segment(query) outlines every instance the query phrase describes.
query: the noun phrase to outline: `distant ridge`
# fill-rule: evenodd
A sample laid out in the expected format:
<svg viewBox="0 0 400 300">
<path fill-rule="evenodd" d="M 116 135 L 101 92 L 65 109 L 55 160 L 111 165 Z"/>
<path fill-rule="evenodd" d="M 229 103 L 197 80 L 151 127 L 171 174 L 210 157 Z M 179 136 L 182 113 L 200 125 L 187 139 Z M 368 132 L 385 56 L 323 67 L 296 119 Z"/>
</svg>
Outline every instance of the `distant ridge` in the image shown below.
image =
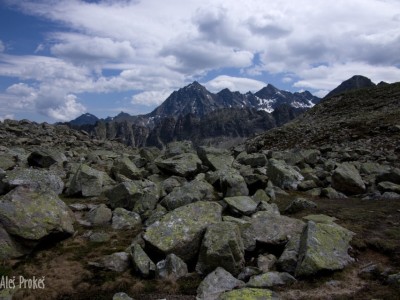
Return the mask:
<svg viewBox="0 0 400 300">
<path fill-rule="evenodd" d="M 347 80 L 343 82 L 337 87 L 327 94 L 323 99 L 327 99 L 333 96 L 341 94 L 348 91 L 377 86 L 370 79 L 364 76 L 358 75 L 354 75 L 354 76 Z"/>
</svg>

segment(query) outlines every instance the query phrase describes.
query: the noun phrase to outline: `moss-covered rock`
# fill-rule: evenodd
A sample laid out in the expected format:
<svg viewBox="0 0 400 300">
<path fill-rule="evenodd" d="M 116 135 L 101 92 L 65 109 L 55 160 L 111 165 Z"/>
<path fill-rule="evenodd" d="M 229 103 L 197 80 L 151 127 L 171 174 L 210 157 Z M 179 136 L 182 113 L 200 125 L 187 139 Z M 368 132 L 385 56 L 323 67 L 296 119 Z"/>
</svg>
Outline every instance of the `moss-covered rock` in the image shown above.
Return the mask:
<svg viewBox="0 0 400 300">
<path fill-rule="evenodd" d="M 154 276 L 155 272 L 156 266 L 154 263 L 145 252 L 139 244 L 133 244 L 131 247 L 131 257 L 134 269 L 134 270 L 142 276 L 146 278 Z"/>
<path fill-rule="evenodd" d="M 114 160 L 112 169 L 111 170 L 115 177 L 116 177 L 120 174 L 127 177 L 128 178 L 133 180 L 142 178 L 142 172 L 128 157 L 124 156 Z"/>
<path fill-rule="evenodd" d="M 258 275 L 256 275 L 250 278 L 249 282 L 247 284 L 248 287 L 263 288 L 270 288 L 279 285 L 289 285 L 295 282 L 296 280 L 295 278 L 288 273 L 284 272 L 268 272 Z"/>
<path fill-rule="evenodd" d="M 345 266 L 354 261 L 355 260 L 348 255 L 349 243 L 352 238 L 354 233 L 334 223 L 316 223 L 312 221 L 309 221 L 301 236 L 298 265 L 295 272 L 296 276 L 307 276 L 315 274 L 320 271 L 326 270 L 331 271 L 343 269 Z"/>
<path fill-rule="evenodd" d="M 236 196 L 234 197 L 228 197 L 224 198 L 224 200 L 228 205 L 231 210 L 235 213 L 237 213 L 245 215 L 250 215 L 254 213 L 257 209 L 257 204 L 251 197 L 247 196 Z"/>
<path fill-rule="evenodd" d="M 47 168 L 53 165 L 54 164 L 62 165 L 63 163 L 67 161 L 67 159 L 65 155 L 60 151 L 49 149 L 37 149 L 30 154 L 27 159 L 29 165 L 34 167 Z"/>
<path fill-rule="evenodd" d="M 112 211 L 105 204 L 101 204 L 95 207 L 94 207 L 88 212 L 87 217 L 88 221 L 93 225 L 96 226 L 105 225 L 109 223 L 112 217 Z"/>
<path fill-rule="evenodd" d="M 158 221 L 149 226 L 144 234 L 144 238 L 147 243 L 157 250 L 165 254 L 173 253 L 180 257 L 185 261 L 189 260 L 197 255 L 201 241 L 202 236 L 207 226 L 221 221 L 222 208 L 218 203 L 199 201 L 176 209 L 166 214 Z"/>
<path fill-rule="evenodd" d="M 199 157 L 202 161 L 204 165 L 208 166 L 212 171 L 220 170 L 231 167 L 232 164 L 234 160 L 233 156 L 231 156 L 229 151 L 228 150 L 211 147 L 200 146 L 197 152 Z"/>
<path fill-rule="evenodd" d="M 267 174 L 269 178 L 273 183 L 275 185 L 283 189 L 292 190 L 296 190 L 299 184 L 304 178 L 296 169 L 282 161 L 274 159 L 270 159 L 268 163 Z"/>
<path fill-rule="evenodd" d="M 114 184 L 114 182 L 105 172 L 94 169 L 83 163 L 78 169 L 74 175 L 70 179 L 69 186 L 65 193 L 69 196 L 71 196 L 79 194 L 85 197 L 99 196 L 100 195 Z"/>
<path fill-rule="evenodd" d="M 242 288 L 244 289 L 239 289 L 226 292 L 221 294 L 218 298 L 218 300 L 273 300 L 279 300 L 280 298 L 277 293 L 267 289 L 251 288 Z"/>
<path fill-rule="evenodd" d="M 179 187 L 174 188 L 172 192 L 165 197 L 161 202 L 162 205 L 170 211 L 182 206 L 195 202 L 200 201 L 214 201 L 218 200 L 218 196 L 212 185 L 205 181 L 201 180 L 195 180 L 188 182 Z"/>
<path fill-rule="evenodd" d="M 184 153 L 166 159 L 158 158 L 155 162 L 158 168 L 164 171 L 164 172 L 183 177 L 193 176 L 199 173 L 201 169 L 201 165 L 202 163 L 197 154 L 193 153 Z"/>
<path fill-rule="evenodd" d="M 220 184 L 222 192 L 225 197 L 241 196 L 249 196 L 249 191 L 246 182 L 242 175 L 236 169 L 230 168 L 225 168 L 227 169 L 217 171 L 216 174 L 219 179 Z"/>
<path fill-rule="evenodd" d="M 238 225 L 230 222 L 221 222 L 210 225 L 207 229 L 201 245 L 199 257 L 196 267 L 196 271 L 203 274 L 206 274 L 218 267 L 222 267 L 233 275 L 238 275 L 243 267 L 245 262 L 244 255 L 244 248 Z"/>
<path fill-rule="evenodd" d="M 0 222 L 8 233 L 14 236 L 27 240 L 38 241 L 50 235 L 57 234 L 71 235 L 74 231 L 73 224 L 74 221 L 73 214 L 64 202 L 60 200 L 54 192 L 48 191 L 47 192 L 37 191 L 23 187 L 18 187 L 4 196 L 0 201 Z"/>
<path fill-rule="evenodd" d="M 355 166 L 349 163 L 343 163 L 338 166 L 334 171 L 332 175 L 332 187 L 337 190 L 347 195 L 360 194 L 364 193 L 366 191 L 366 187 L 358 171 Z"/>
<path fill-rule="evenodd" d="M 242 225 L 240 227 L 245 249 L 246 250 L 251 251 L 255 249 L 257 241 L 259 243 L 278 245 L 284 245 L 292 236 L 300 235 L 303 230 L 305 223 L 300 220 L 284 216 L 270 212 L 262 211 L 253 215 L 248 224 Z"/>
<path fill-rule="evenodd" d="M 176 280 L 187 275 L 188 273 L 188 268 L 185 262 L 177 256 L 173 253 L 168 255 L 167 256 L 164 260 L 158 262 L 156 266 L 156 278 L 165 279 L 169 279 Z"/>
<path fill-rule="evenodd" d="M 117 208 L 113 211 L 112 220 L 112 228 L 118 230 L 140 230 L 142 223 L 140 215 L 134 212 L 129 211 L 123 208 Z"/>
<path fill-rule="evenodd" d="M 219 267 L 206 276 L 204 280 L 199 284 L 197 291 L 197 299 L 202 300 L 214 300 L 218 299 L 219 295 L 224 292 L 232 290 L 235 288 L 244 286 L 244 282 L 241 281 L 232 276 L 229 272 L 220 267 Z"/>
<path fill-rule="evenodd" d="M 0 193 L 2 189 L 4 194 L 5 193 L 18 186 L 24 186 L 32 188 L 37 190 L 44 191 L 53 191 L 57 194 L 61 194 L 64 188 L 64 183 L 60 177 L 52 171 L 37 169 L 14 169 L 14 170 L 7 172 L 5 177 L 1 180 L 0 187 Z"/>
</svg>

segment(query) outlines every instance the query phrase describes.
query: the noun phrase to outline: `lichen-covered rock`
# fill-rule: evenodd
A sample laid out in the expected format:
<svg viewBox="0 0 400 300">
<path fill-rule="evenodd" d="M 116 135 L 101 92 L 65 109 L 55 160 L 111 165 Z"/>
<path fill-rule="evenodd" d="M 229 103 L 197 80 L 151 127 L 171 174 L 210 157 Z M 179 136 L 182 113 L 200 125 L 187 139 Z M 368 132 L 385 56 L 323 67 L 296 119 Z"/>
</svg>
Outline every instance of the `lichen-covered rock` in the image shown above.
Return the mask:
<svg viewBox="0 0 400 300">
<path fill-rule="evenodd" d="M 87 217 L 88 221 L 94 226 L 98 226 L 105 225 L 109 223 L 112 217 L 112 211 L 105 204 L 101 204 L 93 208 L 88 212 Z"/>
<path fill-rule="evenodd" d="M 198 287 L 197 292 L 197 299 L 202 300 L 213 300 L 218 299 L 219 295 L 224 292 L 232 290 L 238 287 L 243 287 L 245 283 L 241 281 L 232 276 L 229 272 L 220 267 L 219 267 L 212 272 L 208 274 Z"/>
<path fill-rule="evenodd" d="M 140 230 L 142 223 L 140 215 L 134 212 L 129 211 L 123 208 L 117 208 L 113 211 L 112 218 L 112 228 L 118 230 L 134 230 L 132 231 Z"/>
<path fill-rule="evenodd" d="M 74 230 L 73 225 L 74 220 L 72 211 L 68 207 L 54 192 L 48 191 L 38 191 L 23 187 L 18 187 L 3 197 L 0 201 L 0 222 L 8 233 L 14 236 L 24 239 L 34 241 L 38 241 L 47 236 L 57 234 L 67 236 L 73 234 Z"/>
<path fill-rule="evenodd" d="M 355 260 L 348 255 L 349 244 L 354 234 L 354 233 L 334 223 L 316 223 L 312 221 L 308 221 L 306 228 L 305 228 L 301 237 L 298 264 L 295 272 L 296 276 L 307 276 L 315 274 L 320 271 L 327 270 L 331 271 L 343 269 L 346 265 Z"/>
<path fill-rule="evenodd" d="M 284 272 L 268 272 L 258 275 L 256 275 L 250 278 L 249 282 L 247 284 L 248 287 L 261 288 L 270 288 L 279 285 L 288 285 L 293 284 L 296 280 L 293 276 L 288 273 Z"/>
<path fill-rule="evenodd" d="M 120 273 L 124 272 L 125 271 L 129 268 L 130 262 L 130 258 L 128 253 L 124 252 L 118 252 L 100 258 L 97 262 L 93 263 L 89 263 L 89 264 L 97 267 L 102 268 Z"/>
<path fill-rule="evenodd" d="M 176 209 L 168 213 L 147 228 L 144 237 L 145 241 L 155 249 L 165 254 L 173 253 L 181 258 L 185 261 L 189 260 L 197 255 L 203 233 L 208 226 L 221 221 L 222 208 L 218 203 L 199 201 Z"/>
<path fill-rule="evenodd" d="M 65 193 L 69 196 L 80 194 L 85 197 L 99 196 L 111 186 L 114 182 L 105 172 L 94 169 L 85 164 L 82 164 L 75 173 L 70 179 L 69 185 Z"/>
<path fill-rule="evenodd" d="M 65 155 L 61 152 L 56 150 L 46 149 L 37 149 L 30 154 L 27 159 L 29 166 L 44 168 L 47 168 L 54 164 L 62 165 L 63 163 L 67 161 L 67 159 Z"/>
<path fill-rule="evenodd" d="M 242 196 L 249 196 L 249 191 L 247 185 L 243 177 L 240 172 L 235 169 L 231 168 L 227 168 L 223 170 L 217 171 L 217 175 L 219 178 L 220 183 L 222 192 L 225 197 Z"/>
<path fill-rule="evenodd" d="M 396 184 L 388 181 L 382 181 L 384 182 L 379 182 L 377 186 L 378 188 L 381 192 L 387 192 L 400 193 L 400 184 Z"/>
<path fill-rule="evenodd" d="M 196 271 L 203 274 L 206 274 L 218 267 L 222 267 L 227 271 L 234 275 L 238 275 L 243 267 L 245 262 L 244 255 L 244 248 L 238 225 L 230 222 L 221 222 L 210 225 L 207 229 L 201 245 L 199 257 L 196 267 Z"/>
<path fill-rule="evenodd" d="M 228 197 L 224 198 L 224 200 L 228 205 L 233 212 L 245 215 L 250 215 L 254 213 L 257 209 L 257 204 L 251 197 L 247 196 L 236 196 L 234 197 Z"/>
<path fill-rule="evenodd" d="M 1 180 L 0 185 L 0 192 L 6 193 L 12 189 L 18 186 L 22 186 L 29 187 L 35 189 L 39 191 L 53 191 L 57 194 L 61 194 L 64 188 L 64 183 L 60 177 L 52 171 L 37 169 L 14 169 L 14 170 L 7 172 L 5 177 Z"/>
<path fill-rule="evenodd" d="M 269 212 L 262 211 L 253 215 L 248 224 L 242 225 L 240 227 L 245 249 L 245 250 L 250 251 L 254 250 L 257 242 L 260 243 L 278 245 L 283 245 L 291 238 L 302 233 L 305 223 L 300 220 L 284 216 Z"/>
<path fill-rule="evenodd" d="M 296 268 L 298 260 L 298 257 L 300 245 L 300 236 L 296 235 L 290 239 L 289 240 L 285 246 L 283 253 L 282 253 L 277 262 L 277 263 L 279 270 L 293 274 L 295 273 Z"/>
<path fill-rule="evenodd" d="M 16 166 L 16 164 L 17 164 L 15 159 L 14 156 L 8 153 L 0 153 L 0 169 L 7 170 L 9 170 Z"/>
<path fill-rule="evenodd" d="M 277 259 L 275 255 L 271 254 L 262 254 L 257 257 L 257 267 L 264 273 L 270 272 L 274 268 L 277 261 Z"/>
<path fill-rule="evenodd" d="M 344 199 L 348 197 L 342 193 L 341 193 L 337 191 L 333 188 L 332 187 L 328 187 L 321 190 L 321 196 L 324 197 L 331 199 Z"/>
<path fill-rule="evenodd" d="M 234 160 L 233 156 L 231 156 L 229 151 L 228 150 L 211 147 L 200 146 L 197 152 L 199 157 L 202 161 L 204 165 L 208 166 L 212 171 L 221 170 L 231 167 Z"/>
<path fill-rule="evenodd" d="M 214 201 L 218 200 L 218 196 L 212 185 L 205 181 L 201 180 L 195 180 L 188 182 L 179 187 L 174 188 L 172 192 L 165 197 L 161 202 L 162 205 L 170 211 L 182 206 L 195 202 L 200 201 Z"/>
<path fill-rule="evenodd" d="M 128 157 L 124 156 L 119 158 L 114 161 L 113 166 L 111 170 L 114 175 L 114 176 L 118 176 L 118 174 L 120 174 L 125 176 L 130 179 L 134 179 L 133 180 L 142 178 L 142 172 Z"/>
<path fill-rule="evenodd" d="M 334 171 L 332 175 L 332 187 L 337 190 L 347 195 L 361 194 L 366 191 L 366 187 L 357 169 L 351 164 L 347 163 L 343 163 L 338 166 Z"/>
<path fill-rule="evenodd" d="M 218 300 L 237 300 L 241 299 L 246 300 L 279 300 L 281 299 L 278 295 L 277 293 L 267 289 L 251 288 L 241 288 L 243 289 L 238 289 L 222 293 L 218 298 Z"/>
<path fill-rule="evenodd" d="M 167 255 L 165 259 L 161 261 L 158 262 L 156 266 L 156 278 L 165 279 L 169 279 L 176 280 L 187 275 L 188 273 L 188 269 L 186 263 L 181 259 L 177 256 L 175 254 L 171 253 L 171 254 Z"/>
<path fill-rule="evenodd" d="M 157 167 L 167 173 L 171 173 L 171 174 L 184 177 L 193 176 L 200 172 L 202 163 L 197 154 L 193 153 L 184 153 L 168 158 L 164 159 L 160 158 L 156 159 L 155 163 L 156 163 Z"/>
<path fill-rule="evenodd" d="M 123 182 L 119 184 L 108 190 L 105 194 L 109 201 L 109 205 L 114 209 L 118 207 L 124 208 L 128 210 L 135 210 L 136 213 L 142 214 L 149 210 L 153 210 L 157 204 L 158 198 L 158 189 L 155 183 L 148 180 L 138 180 L 136 181 Z"/>
<path fill-rule="evenodd" d="M 145 252 L 139 244 L 133 244 L 131 247 L 131 257 L 133 265 L 135 271 L 145 278 L 151 277 L 154 276 L 155 272 L 156 266 L 154 263 Z"/>
<path fill-rule="evenodd" d="M 276 159 L 270 159 L 268 165 L 267 171 L 267 175 L 273 184 L 283 189 L 292 190 L 296 190 L 299 184 L 304 178 L 298 171 L 291 166 L 287 165 L 284 161 L 274 160 Z"/>
<path fill-rule="evenodd" d="M 243 152 L 237 156 L 236 159 L 240 164 L 247 165 L 253 167 L 253 168 L 262 167 L 266 165 L 267 161 L 265 154 L 261 153 L 254 153 L 248 154 L 245 152 Z"/>
<path fill-rule="evenodd" d="M 317 207 L 317 204 L 314 202 L 310 200 L 304 198 L 298 197 L 292 201 L 284 211 L 284 213 L 292 214 L 306 209 L 315 208 Z"/>
<path fill-rule="evenodd" d="M 0 224 L 0 260 L 6 260 L 12 258 L 16 258 L 21 256 L 25 253 L 23 252 L 21 247 L 20 247 Z"/>
</svg>

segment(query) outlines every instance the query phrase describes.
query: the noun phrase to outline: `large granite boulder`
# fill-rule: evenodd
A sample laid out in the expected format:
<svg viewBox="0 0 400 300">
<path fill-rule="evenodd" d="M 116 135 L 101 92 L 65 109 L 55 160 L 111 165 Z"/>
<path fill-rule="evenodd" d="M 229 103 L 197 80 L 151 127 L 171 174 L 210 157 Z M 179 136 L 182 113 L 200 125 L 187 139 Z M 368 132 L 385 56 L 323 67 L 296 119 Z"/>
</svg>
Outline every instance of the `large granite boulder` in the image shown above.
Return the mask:
<svg viewBox="0 0 400 300">
<path fill-rule="evenodd" d="M 285 245 L 289 239 L 301 234 L 305 225 L 303 221 L 274 213 L 266 211 L 260 211 L 253 215 L 247 224 L 240 225 L 241 232 L 244 244 L 245 250 L 250 251 L 254 250 L 257 243 L 276 245 Z"/>
<path fill-rule="evenodd" d="M 349 244 L 354 234 L 354 233 L 334 223 L 316 223 L 312 221 L 308 221 L 307 225 L 302 234 L 300 242 L 299 257 L 297 267 L 295 272 L 296 276 L 306 276 L 313 275 L 321 271 L 331 271 L 343 269 L 345 266 L 354 261 L 355 260 L 348 255 Z"/>
<path fill-rule="evenodd" d="M 224 198 L 224 200 L 228 205 L 231 210 L 235 213 L 241 214 L 244 215 L 250 215 L 254 213 L 257 209 L 258 204 L 250 197 L 248 196 L 236 196 L 234 197 L 228 197 Z"/>
<path fill-rule="evenodd" d="M 62 165 L 63 163 L 67 161 L 67 159 L 65 155 L 60 151 L 48 149 L 37 149 L 30 154 L 27 159 L 29 166 L 44 168 L 48 168 L 54 164 Z"/>
<path fill-rule="evenodd" d="M 200 172 L 202 162 L 199 158 L 196 153 L 184 153 L 166 159 L 158 158 L 155 162 L 158 168 L 163 171 L 170 174 L 185 177 L 194 176 Z"/>
<path fill-rule="evenodd" d="M 165 197 L 161 202 L 162 205 L 170 211 L 184 205 L 199 201 L 214 201 L 218 200 L 218 196 L 214 189 L 214 187 L 207 182 L 202 180 L 194 180 L 183 184 L 182 186 L 174 188 L 172 192 Z"/>
<path fill-rule="evenodd" d="M 244 255 L 244 248 L 238 225 L 230 222 L 221 222 L 210 225 L 207 229 L 201 245 L 199 257 L 196 267 L 196 271 L 203 274 L 206 274 L 218 267 L 222 267 L 227 271 L 234 275 L 238 275 L 244 266 L 245 262 Z"/>
<path fill-rule="evenodd" d="M 366 191 L 366 187 L 358 171 L 354 165 L 347 163 L 343 163 L 338 166 L 334 171 L 332 175 L 332 187 L 337 190 L 347 195 L 361 194 Z"/>
<path fill-rule="evenodd" d="M 234 160 L 229 151 L 225 149 L 219 149 L 219 148 L 200 146 L 197 152 L 199 157 L 202 161 L 204 165 L 208 166 L 212 171 L 221 170 L 231 167 Z"/>
<path fill-rule="evenodd" d="M 188 273 L 188 268 L 185 262 L 177 256 L 172 253 L 167 255 L 167 257 L 163 260 L 158 262 L 156 266 L 156 278 L 165 279 L 169 279 L 176 280 L 187 275 Z"/>
<path fill-rule="evenodd" d="M 290 190 L 296 190 L 299 184 L 304 178 L 295 168 L 287 164 L 283 161 L 278 160 L 274 159 L 270 159 L 268 163 L 267 171 L 267 175 L 273 184 L 283 189 Z"/>
<path fill-rule="evenodd" d="M 64 183 L 60 177 L 52 171 L 37 169 L 14 169 L 14 170 L 7 172 L 5 177 L 1 180 L 0 185 L 0 194 L 3 194 L 18 186 L 23 186 L 32 188 L 37 190 L 44 191 L 52 191 L 57 194 L 61 194 L 64 188 Z"/>
<path fill-rule="evenodd" d="M 71 196 L 79 194 L 85 197 L 99 196 L 105 191 L 110 188 L 110 186 L 114 184 L 114 182 L 105 172 L 94 169 L 85 164 L 82 164 L 75 173 L 70 179 L 69 185 L 66 191 L 67 196 Z"/>
<path fill-rule="evenodd" d="M 199 201 L 176 209 L 168 213 L 147 228 L 143 238 L 152 248 L 164 254 L 168 254 L 173 253 L 186 261 L 190 260 L 196 256 L 198 252 L 203 234 L 208 226 L 221 221 L 222 208 L 218 203 Z"/>
<path fill-rule="evenodd" d="M 212 272 L 208 274 L 198 287 L 197 292 L 197 299 L 202 300 L 214 300 L 218 299 L 219 295 L 224 292 L 233 290 L 238 287 L 244 287 L 244 282 L 239 280 L 234 277 L 228 272 L 222 268 L 219 267 Z"/>
<path fill-rule="evenodd" d="M 131 252 L 131 257 L 133 265 L 135 271 L 145 278 L 151 277 L 155 275 L 156 266 L 139 244 L 136 243 L 131 246 L 130 254 Z"/>
<path fill-rule="evenodd" d="M 239 162 L 241 164 L 250 166 L 254 168 L 261 167 L 265 166 L 267 162 L 267 158 L 266 158 L 265 154 L 261 153 L 254 153 L 248 154 L 245 152 L 241 152 L 236 158 L 237 162 Z"/>
<path fill-rule="evenodd" d="M 10 235 L 23 239 L 33 241 L 39 241 L 44 238 L 52 235 L 63 236 L 68 236 L 74 233 L 73 225 L 74 221 L 73 213 L 64 202 L 60 200 L 58 196 L 53 192 L 49 191 L 43 192 L 23 187 L 19 187 L 6 194 L 0 201 L 0 223 Z"/>
<path fill-rule="evenodd" d="M 142 172 L 128 157 L 124 156 L 114 160 L 114 162 L 111 170 L 115 177 L 116 178 L 117 178 L 119 174 L 134 180 L 142 178 Z"/>
</svg>

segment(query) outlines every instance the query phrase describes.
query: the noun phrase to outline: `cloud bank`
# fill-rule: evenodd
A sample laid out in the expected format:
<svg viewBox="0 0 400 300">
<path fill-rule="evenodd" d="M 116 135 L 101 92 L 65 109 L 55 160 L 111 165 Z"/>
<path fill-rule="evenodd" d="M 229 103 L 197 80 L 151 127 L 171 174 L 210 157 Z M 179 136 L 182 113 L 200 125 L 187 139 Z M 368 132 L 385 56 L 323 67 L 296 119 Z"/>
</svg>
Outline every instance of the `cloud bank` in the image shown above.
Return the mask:
<svg viewBox="0 0 400 300">
<path fill-rule="evenodd" d="M 269 76 L 281 76 L 282 83 L 291 84 L 294 90 L 310 89 L 321 97 L 341 82 L 355 74 L 361 74 L 369 77 L 376 82 L 383 80 L 389 82 L 398 81 L 400 77 L 400 12 L 397 0 L 310 1 L 265 0 L 233 1 L 216 0 L 160 1 L 153 0 L 139 1 L 121 0 L 117 1 L 45 0 L 5 0 L 5 5 L 19 11 L 60 25 L 44 33 L 46 38 L 38 42 L 36 51 L 29 55 L 18 55 L 7 52 L 4 41 L 0 41 L 0 76 L 16 78 L 17 82 L 0 94 L 1 106 L 34 109 L 57 120 L 65 120 L 76 116 L 88 109 L 81 102 L 79 95 L 83 93 L 110 93 L 118 91 L 132 91 L 132 105 L 157 105 L 172 91 L 195 79 L 206 83 L 207 87 L 215 91 L 225 88 L 242 91 L 258 89 L 267 83 Z M 225 71 L 226 75 L 209 80 L 209 73 Z"/>
</svg>

